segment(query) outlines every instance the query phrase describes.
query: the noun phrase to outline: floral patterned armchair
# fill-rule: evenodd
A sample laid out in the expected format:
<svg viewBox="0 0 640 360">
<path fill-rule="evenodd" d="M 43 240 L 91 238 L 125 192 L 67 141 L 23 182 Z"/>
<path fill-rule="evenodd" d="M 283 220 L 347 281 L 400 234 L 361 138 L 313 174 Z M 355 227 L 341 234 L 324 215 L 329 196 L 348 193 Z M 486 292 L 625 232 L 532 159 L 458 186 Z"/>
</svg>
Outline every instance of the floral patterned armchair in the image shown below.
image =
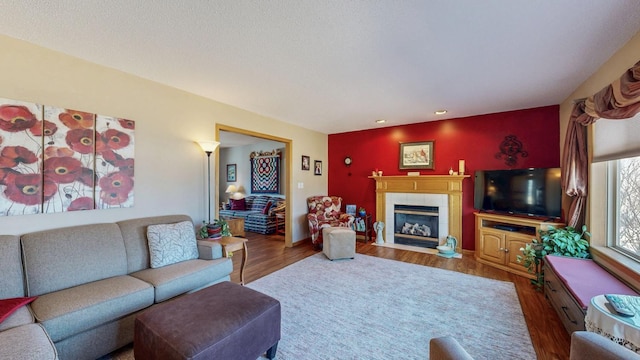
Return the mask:
<svg viewBox="0 0 640 360">
<path fill-rule="evenodd" d="M 327 227 L 345 227 L 352 228 L 354 220 L 354 216 L 341 212 L 341 206 L 342 198 L 337 196 L 312 196 L 307 199 L 308 211 L 307 215 L 312 242 L 316 248 L 322 247 L 322 228 Z"/>
</svg>

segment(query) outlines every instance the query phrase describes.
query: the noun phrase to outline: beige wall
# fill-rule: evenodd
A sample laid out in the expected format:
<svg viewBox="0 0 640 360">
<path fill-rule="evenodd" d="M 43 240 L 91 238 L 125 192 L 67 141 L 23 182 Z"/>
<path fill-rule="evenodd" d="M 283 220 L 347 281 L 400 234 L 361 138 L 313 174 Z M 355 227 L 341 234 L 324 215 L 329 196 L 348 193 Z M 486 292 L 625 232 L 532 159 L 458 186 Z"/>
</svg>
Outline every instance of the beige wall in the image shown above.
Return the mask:
<svg viewBox="0 0 640 360">
<path fill-rule="evenodd" d="M 135 144 L 135 207 L 128 209 L 94 210 L 69 213 L 0 217 L 0 234 L 18 234 L 57 227 L 111 221 L 137 217 L 178 213 L 189 214 L 197 224 L 206 219 L 206 157 L 194 140 L 215 140 L 215 123 L 219 122 L 258 132 L 292 140 L 292 157 L 298 159 L 303 155 L 327 153 L 327 135 L 308 130 L 201 97 L 147 80 L 4 36 L 0 36 L 0 48 L 3 54 L 0 58 L 0 97 L 27 101 L 132 119 L 136 121 Z M 306 186 L 302 189 L 292 186 L 290 205 L 293 219 L 292 238 L 294 242 L 308 237 L 305 200 L 307 196 L 327 192 L 327 177 L 310 177 L 295 166 L 292 170 L 292 185 L 303 181 Z M 212 179 L 212 190 L 217 188 L 216 179 Z M 212 172 L 217 166 L 212 155 Z M 217 204 L 217 199 L 213 199 L 212 204 Z"/>
</svg>

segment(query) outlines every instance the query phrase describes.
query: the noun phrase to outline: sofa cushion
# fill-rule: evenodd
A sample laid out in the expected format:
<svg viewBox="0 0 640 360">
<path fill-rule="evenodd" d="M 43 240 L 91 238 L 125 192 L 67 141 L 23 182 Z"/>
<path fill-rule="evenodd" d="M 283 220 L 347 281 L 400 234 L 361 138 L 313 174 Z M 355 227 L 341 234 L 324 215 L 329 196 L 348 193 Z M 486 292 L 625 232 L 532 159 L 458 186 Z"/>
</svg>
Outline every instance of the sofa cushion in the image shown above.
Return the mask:
<svg viewBox="0 0 640 360">
<path fill-rule="evenodd" d="M 23 278 L 22 261 L 20 251 L 20 237 L 12 235 L 0 235 L 0 298 L 6 298 L 21 297 L 25 295 L 25 290 Z"/>
<path fill-rule="evenodd" d="M 142 280 L 153 285 L 155 289 L 155 302 L 158 303 L 184 293 L 210 285 L 217 282 L 229 279 L 229 275 L 233 270 L 233 265 L 231 259 L 225 258 L 213 260 L 191 260 L 178 263 L 155 269 L 148 269 L 137 272 L 130 275 Z"/>
<path fill-rule="evenodd" d="M 153 288 L 150 284 L 128 275 L 110 278 L 73 287 L 39 296 L 31 305 L 36 320 L 44 326 L 53 341 L 56 342 L 82 332 L 113 321 L 136 311 L 146 308 L 153 304 L 154 296 Z"/>
<path fill-rule="evenodd" d="M 242 199 L 229 199 L 230 205 L 230 209 L 233 210 L 238 210 L 242 211 L 246 210 L 246 202 L 244 198 Z"/>
<path fill-rule="evenodd" d="M 605 270 L 594 261 L 590 259 L 581 259 L 562 256 L 546 255 L 545 260 L 564 284 L 583 309 L 587 309 L 591 299 L 595 296 L 605 294 L 638 295 L 637 293 Z"/>
<path fill-rule="evenodd" d="M 26 234 L 21 236 L 24 264 L 24 268 L 28 291 L 26 296 L 36 296 L 116 276 L 127 274 L 127 255 L 120 230 L 115 223 L 86 225 L 55 229 Z"/>
<path fill-rule="evenodd" d="M 268 201 L 265 206 L 261 212 L 263 215 L 267 215 L 268 214 L 270 209 L 272 205 L 272 201 Z"/>
<path fill-rule="evenodd" d="M 19 298 L 0 299 L 0 324 L 6 319 L 20 308 L 25 306 L 37 298 L 35 297 L 21 297 Z"/>
<path fill-rule="evenodd" d="M 48 335 L 40 324 L 28 324 L 30 325 L 21 326 L 0 332 L 0 358 L 5 359 L 27 359 L 50 360 L 58 359 L 58 355 L 55 347 Z"/>
<path fill-rule="evenodd" d="M 130 273 L 142 270 L 150 267 L 150 261 L 148 244 L 147 239 L 147 228 L 149 225 L 175 223 L 183 221 L 191 221 L 191 217 L 184 215 L 169 215 L 165 216 L 158 216 L 134 219 L 117 222 L 123 237 L 126 250 L 127 272 Z"/>
<path fill-rule="evenodd" d="M 0 324 L 0 332 L 11 328 L 28 324 L 34 323 L 35 321 L 31 312 L 28 306 L 22 306 L 10 315 L 3 321 Z"/>
<path fill-rule="evenodd" d="M 267 203 L 268 201 L 269 203 L 270 197 L 268 196 L 252 196 L 250 203 L 248 200 L 247 205 L 247 210 L 255 211 L 258 212 L 262 212 Z"/>
<path fill-rule="evenodd" d="M 273 215 L 276 213 L 280 212 L 285 211 L 286 207 L 286 202 L 282 200 L 278 201 L 277 201 L 276 205 L 271 207 L 269 211 L 269 215 Z"/>
<path fill-rule="evenodd" d="M 147 233 L 148 243 L 150 254 L 150 268 L 156 268 L 184 261 L 198 258 L 198 250 L 193 225 L 189 220 L 172 224 L 160 224 L 148 226 Z"/>
</svg>

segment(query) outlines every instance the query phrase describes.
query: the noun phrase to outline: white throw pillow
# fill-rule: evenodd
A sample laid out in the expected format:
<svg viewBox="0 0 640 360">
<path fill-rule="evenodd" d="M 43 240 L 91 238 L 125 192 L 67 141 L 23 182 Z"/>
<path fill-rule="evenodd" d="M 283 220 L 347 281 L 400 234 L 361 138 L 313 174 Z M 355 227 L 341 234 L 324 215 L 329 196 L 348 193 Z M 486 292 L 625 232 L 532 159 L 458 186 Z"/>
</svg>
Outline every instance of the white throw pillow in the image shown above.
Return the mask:
<svg viewBox="0 0 640 360">
<path fill-rule="evenodd" d="M 156 268 L 184 261 L 198 258 L 198 254 L 197 243 L 193 226 L 190 221 L 184 221 L 179 223 L 169 224 L 148 225 L 147 234 L 150 257 L 150 264 L 151 268 Z"/>
</svg>

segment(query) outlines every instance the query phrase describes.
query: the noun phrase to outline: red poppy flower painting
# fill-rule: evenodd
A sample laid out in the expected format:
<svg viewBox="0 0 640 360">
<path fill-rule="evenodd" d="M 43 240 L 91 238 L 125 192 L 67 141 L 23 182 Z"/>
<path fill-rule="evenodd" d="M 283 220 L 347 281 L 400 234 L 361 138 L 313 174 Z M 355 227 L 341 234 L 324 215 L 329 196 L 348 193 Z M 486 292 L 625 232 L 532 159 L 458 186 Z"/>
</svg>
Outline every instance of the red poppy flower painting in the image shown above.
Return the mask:
<svg viewBox="0 0 640 360">
<path fill-rule="evenodd" d="M 65 139 L 68 146 L 73 150 L 79 153 L 84 154 L 93 154 L 95 150 L 94 145 L 94 131 L 91 129 L 74 129 L 67 132 Z"/>
<path fill-rule="evenodd" d="M 44 173 L 47 178 L 58 184 L 65 184 L 59 186 L 57 194 L 51 200 L 44 204 L 43 211 L 48 213 L 68 211 L 72 202 L 79 198 L 93 198 L 94 180 L 93 170 L 95 159 L 95 115 L 91 113 L 49 106 L 44 106 L 44 118 L 51 122 L 58 130 L 45 141 L 44 158 Z"/>
<path fill-rule="evenodd" d="M 90 210 L 94 208 L 94 202 L 93 198 L 89 197 L 81 197 L 72 201 L 67 209 L 69 211 Z"/>
<path fill-rule="evenodd" d="M 57 126 L 53 123 L 49 121 L 45 120 L 41 121 L 38 121 L 29 129 L 31 133 L 35 136 L 52 136 L 57 130 Z"/>
<path fill-rule="evenodd" d="M 71 183 L 79 179 L 79 178 L 82 173 L 82 165 L 79 159 L 71 157 L 53 157 L 45 160 L 44 165 L 44 174 L 53 181 L 59 184 L 64 184 Z"/>
<path fill-rule="evenodd" d="M 27 130 L 37 123 L 36 115 L 25 106 L 5 104 L 6 105 L 0 105 L 0 129 L 9 132 L 17 132 Z"/>
<path fill-rule="evenodd" d="M 117 150 L 121 149 L 129 145 L 130 139 L 128 135 L 124 133 L 114 129 L 109 129 L 103 133 L 101 137 L 105 144 L 108 149 Z"/>
<path fill-rule="evenodd" d="M 91 169 L 83 167 L 81 171 L 80 175 L 77 180 L 81 183 L 91 188 L 93 188 L 94 187 L 96 182 L 95 175 L 94 171 Z"/>
<path fill-rule="evenodd" d="M 67 127 L 70 129 L 94 129 L 95 114 L 84 112 L 68 109 L 66 111 L 62 112 L 58 115 L 58 119 Z"/>
<path fill-rule="evenodd" d="M 122 128 L 134 130 L 132 129 L 135 129 L 135 122 L 131 120 L 125 119 L 117 119 L 117 120 Z"/>
<path fill-rule="evenodd" d="M 13 168 L 17 166 L 22 163 L 25 164 L 30 164 L 35 163 L 38 159 L 36 155 L 30 150 L 25 147 L 21 146 L 5 146 L 0 151 L 0 167 L 7 168 Z"/>
<path fill-rule="evenodd" d="M 0 166 L 0 185 L 7 185 L 15 181 L 14 177 L 20 174 L 21 173 L 17 171 L 9 168 L 1 168 Z"/>
<path fill-rule="evenodd" d="M 102 156 L 105 162 L 112 165 L 117 168 L 121 171 L 132 177 L 134 176 L 134 166 L 135 160 L 131 158 L 125 159 L 120 155 L 111 150 L 108 150 L 101 153 Z"/>
<path fill-rule="evenodd" d="M 7 197 L 16 203 L 27 205 L 38 205 L 42 203 L 42 196 L 46 202 L 57 192 L 57 186 L 54 182 L 48 181 L 43 181 L 41 174 L 17 174 L 13 179 L 14 181 L 6 186 L 4 193 Z M 44 187 L 44 194 L 41 192 Z"/>
<path fill-rule="evenodd" d="M 100 194 L 100 198 L 103 203 L 111 206 L 124 204 L 128 200 L 130 192 L 133 190 L 133 179 L 121 172 L 115 172 L 100 178 L 99 185 L 101 189 Z"/>
<path fill-rule="evenodd" d="M 115 207 L 132 207 L 134 196 L 134 138 L 135 122 L 131 120 L 97 115 L 92 113 L 0 98 L 0 216 L 85 210 Z"/>
<path fill-rule="evenodd" d="M 134 158 L 134 137 L 135 121 L 97 115 L 96 120 L 96 130 L 99 135 L 96 139 L 96 175 L 98 179 L 96 204 L 96 208 L 123 207 L 132 207 L 134 198 L 133 194 Z"/>
<path fill-rule="evenodd" d="M 67 147 L 63 147 L 47 146 L 45 149 L 44 156 L 45 154 L 45 160 L 46 158 L 55 157 L 70 157 L 74 155 L 75 153 L 74 151 Z"/>
<path fill-rule="evenodd" d="M 0 99 L 0 216 L 40 213 L 42 203 L 42 186 L 43 180 L 40 165 L 41 142 L 36 138 L 38 131 L 43 132 L 42 128 L 38 129 L 38 124 L 42 123 L 42 107 L 37 104 L 7 99 Z M 53 187 L 49 186 L 48 191 Z"/>
</svg>

